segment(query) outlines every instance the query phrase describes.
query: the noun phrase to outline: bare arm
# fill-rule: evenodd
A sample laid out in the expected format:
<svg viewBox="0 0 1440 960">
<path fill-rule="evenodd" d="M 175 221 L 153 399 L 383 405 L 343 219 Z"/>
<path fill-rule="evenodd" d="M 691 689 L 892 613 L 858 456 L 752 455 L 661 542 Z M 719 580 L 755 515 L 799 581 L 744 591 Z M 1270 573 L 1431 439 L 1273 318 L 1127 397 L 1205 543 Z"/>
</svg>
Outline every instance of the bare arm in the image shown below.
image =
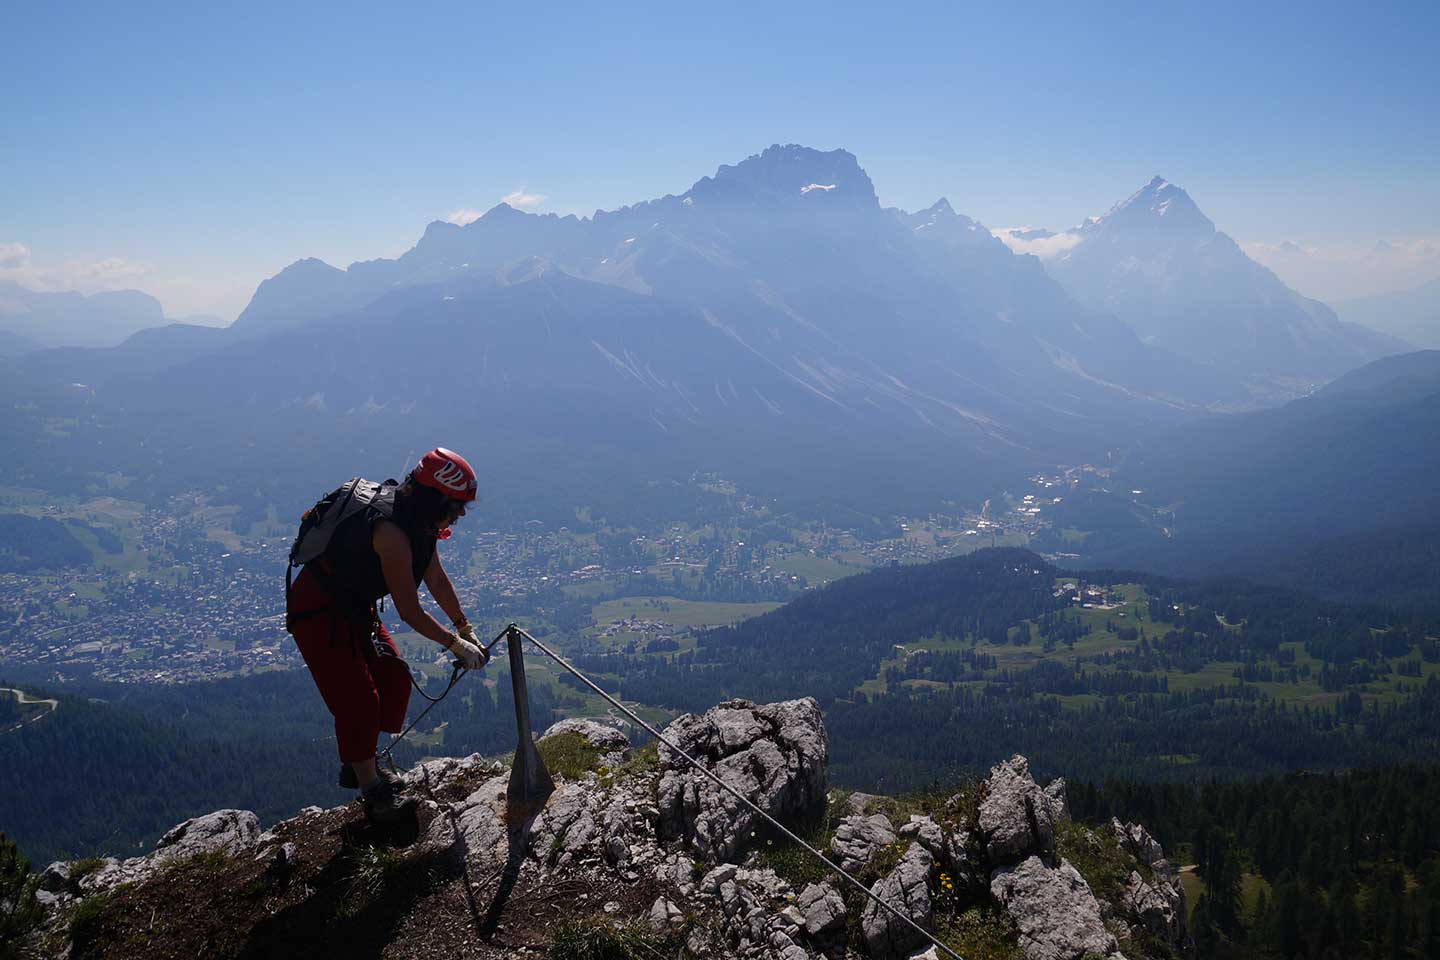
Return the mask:
<svg viewBox="0 0 1440 960">
<path fill-rule="evenodd" d="M 458 625 L 466 621 L 455 591 L 442 564 L 437 550 L 424 573 L 424 581 L 430 594 L 454 624 Z"/>
<path fill-rule="evenodd" d="M 402 530 L 392 522 L 381 520 L 375 524 L 371 542 L 380 559 L 382 571 L 396 611 L 405 622 L 420 634 L 448 648 L 455 639 L 454 634 L 433 618 L 420 604 L 416 585 L 413 580 L 411 547 L 408 539 Z"/>
</svg>

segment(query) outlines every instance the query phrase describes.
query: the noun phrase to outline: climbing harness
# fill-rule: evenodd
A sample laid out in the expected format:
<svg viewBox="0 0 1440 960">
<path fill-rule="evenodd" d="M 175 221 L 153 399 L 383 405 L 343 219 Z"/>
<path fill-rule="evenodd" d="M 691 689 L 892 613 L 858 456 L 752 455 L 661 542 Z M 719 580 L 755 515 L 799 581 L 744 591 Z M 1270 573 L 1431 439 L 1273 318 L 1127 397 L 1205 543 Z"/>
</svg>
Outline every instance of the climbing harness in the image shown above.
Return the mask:
<svg viewBox="0 0 1440 960">
<path fill-rule="evenodd" d="M 813 855 L 834 873 L 838 875 L 953 960 L 964 960 L 958 954 L 916 923 L 908 916 L 874 893 L 862 883 L 846 872 L 681 749 L 652 726 L 597 685 L 544 644 L 515 624 L 510 624 L 502 635 L 508 638 L 513 650 L 517 637 L 527 640 L 567 671 L 578 679 L 717 785 L 746 806 L 789 839 Z"/>
</svg>

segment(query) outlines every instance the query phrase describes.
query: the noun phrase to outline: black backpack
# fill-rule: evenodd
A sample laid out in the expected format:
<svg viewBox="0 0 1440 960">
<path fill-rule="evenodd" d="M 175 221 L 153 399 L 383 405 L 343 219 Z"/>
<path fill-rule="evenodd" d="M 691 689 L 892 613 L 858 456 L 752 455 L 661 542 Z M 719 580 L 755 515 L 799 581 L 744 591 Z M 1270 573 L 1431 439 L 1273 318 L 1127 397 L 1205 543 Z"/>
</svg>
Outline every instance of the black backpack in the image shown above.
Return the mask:
<svg viewBox="0 0 1440 960">
<path fill-rule="evenodd" d="M 286 577 L 287 597 L 291 588 L 295 568 L 321 557 L 326 551 L 335 532 L 343 522 L 369 508 L 385 488 L 398 486 L 394 480 L 377 483 L 356 477 L 352 479 L 324 496 L 302 515 L 299 530 L 290 551 Z"/>
</svg>

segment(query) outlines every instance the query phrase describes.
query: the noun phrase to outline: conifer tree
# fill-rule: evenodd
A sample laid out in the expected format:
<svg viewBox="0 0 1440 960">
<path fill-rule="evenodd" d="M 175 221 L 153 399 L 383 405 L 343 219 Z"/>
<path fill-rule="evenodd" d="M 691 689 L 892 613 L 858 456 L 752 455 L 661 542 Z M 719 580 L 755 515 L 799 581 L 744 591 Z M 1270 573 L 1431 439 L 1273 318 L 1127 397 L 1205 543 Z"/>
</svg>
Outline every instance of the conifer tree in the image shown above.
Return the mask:
<svg viewBox="0 0 1440 960">
<path fill-rule="evenodd" d="M 18 956 L 25 936 L 39 924 L 43 915 L 35 897 L 39 877 L 30 873 L 28 861 L 20 854 L 15 843 L 0 832 L 0 960 L 10 960 Z"/>
</svg>

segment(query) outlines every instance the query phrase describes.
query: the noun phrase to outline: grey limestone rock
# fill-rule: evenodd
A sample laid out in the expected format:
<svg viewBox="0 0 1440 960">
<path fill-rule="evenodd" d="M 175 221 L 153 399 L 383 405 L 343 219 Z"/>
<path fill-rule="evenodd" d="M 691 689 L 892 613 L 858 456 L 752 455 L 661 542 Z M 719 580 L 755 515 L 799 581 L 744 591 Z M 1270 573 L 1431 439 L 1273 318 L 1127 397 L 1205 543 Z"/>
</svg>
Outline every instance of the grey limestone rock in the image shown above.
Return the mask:
<svg viewBox="0 0 1440 960">
<path fill-rule="evenodd" d="M 1053 850 L 1053 818 L 1051 801 L 1030 776 L 1027 759 L 1018 755 L 995 766 L 982 787 L 982 798 L 979 809 L 979 826 L 986 853 L 993 868 L 1017 863 L 1034 853 L 1049 858 Z"/>
<path fill-rule="evenodd" d="M 918 844 L 913 844 L 893 871 L 872 886 L 872 893 L 910 918 L 923 929 L 930 929 L 933 907 L 929 885 L 929 874 L 934 861 L 928 850 Z M 905 956 L 926 942 L 923 936 L 872 901 L 868 899 L 860 920 L 868 951 L 872 957 L 884 958 Z"/>
<path fill-rule="evenodd" d="M 654 903 L 648 915 L 648 922 L 652 929 L 659 931 L 677 930 L 684 926 L 684 912 L 678 905 L 663 897 L 659 897 Z"/>
<path fill-rule="evenodd" d="M 865 816 L 870 803 L 883 798 L 876 795 L 857 791 L 849 795 L 846 802 L 847 811 L 850 815 Z"/>
<path fill-rule="evenodd" d="M 804 888 L 796 900 L 795 907 L 803 916 L 802 926 L 807 936 L 820 950 L 827 950 L 845 945 L 846 932 L 846 905 L 838 891 L 830 883 L 812 884 Z"/>
<path fill-rule="evenodd" d="M 1051 868 L 1040 857 L 1032 855 L 1015 865 L 993 871 L 990 891 L 1015 922 L 1020 934 L 1020 945 L 1029 960 L 1079 960 L 1089 954 L 1120 960 L 1118 942 L 1104 924 L 1099 905 L 1087 883 L 1068 862 L 1062 861 L 1058 867 Z"/>
<path fill-rule="evenodd" d="M 1124 824 L 1117 818 L 1112 818 L 1111 828 L 1121 845 L 1140 862 L 1151 867 L 1165 860 L 1162 847 L 1141 824 Z"/>
<path fill-rule="evenodd" d="M 702 715 L 685 714 L 666 727 L 667 738 L 735 790 L 777 820 L 793 819 L 825 801 L 828 746 L 819 706 L 812 697 L 798 700 L 758 706 L 745 700 L 726 701 Z M 750 809 L 694 769 L 663 742 L 658 750 L 662 773 L 658 790 L 658 830 L 661 840 L 682 841 L 712 863 L 736 858 L 748 844 L 760 824 Z"/>
<path fill-rule="evenodd" d="M 261 834 L 258 819 L 252 811 L 225 809 L 185 821 L 166 832 L 157 843 L 157 849 L 149 855 L 121 860 L 106 857 L 98 869 L 90 872 L 68 887 L 72 893 L 87 896 L 106 891 L 122 883 L 136 883 L 146 880 L 167 863 L 204 853 L 220 853 L 230 857 L 246 852 L 256 845 Z"/>
<path fill-rule="evenodd" d="M 1167 880 L 1157 878 L 1153 884 L 1146 882 L 1138 872 L 1131 871 L 1123 897 L 1123 906 L 1127 912 L 1151 933 L 1173 943 L 1178 943 L 1186 937 L 1185 904 L 1182 891 Z"/>
<path fill-rule="evenodd" d="M 899 832 L 900 837 L 914 840 L 922 845 L 937 859 L 943 859 L 945 855 L 946 841 L 943 829 L 931 817 L 922 815 L 911 815 L 909 821 L 900 827 Z"/>
<path fill-rule="evenodd" d="M 401 778 L 408 787 L 434 792 L 439 791 L 465 776 L 477 775 L 489 777 L 504 772 L 504 766 L 497 760 L 486 760 L 478 753 L 462 758 L 447 757 L 431 759 L 417 764 L 411 769 L 401 774 Z"/>
<path fill-rule="evenodd" d="M 889 819 L 883 815 L 877 814 L 869 817 L 849 816 L 841 820 L 831 841 L 831 850 L 837 859 L 837 865 L 847 873 L 854 873 L 863 868 L 877 850 L 897 842 L 897 835 Z"/>
<path fill-rule="evenodd" d="M 1068 806 L 1067 783 L 1064 778 L 1057 778 L 1044 788 L 1044 793 L 1051 803 L 1052 819 L 1057 822 L 1071 819 Z"/>
<path fill-rule="evenodd" d="M 224 809 L 185 821 L 166 832 L 157 843 L 157 849 L 168 858 L 181 858 L 204 852 L 220 851 L 230 855 L 239 853 L 255 844 L 261 833 L 257 816 L 251 811 Z"/>
<path fill-rule="evenodd" d="M 432 850 L 449 850 L 458 858 L 475 857 L 504 861 L 507 848 L 507 833 L 504 817 L 504 793 L 508 784 L 508 775 L 500 775 L 487 780 L 463 801 L 450 807 L 447 811 L 436 811 L 422 834 L 420 843 Z"/>
</svg>

